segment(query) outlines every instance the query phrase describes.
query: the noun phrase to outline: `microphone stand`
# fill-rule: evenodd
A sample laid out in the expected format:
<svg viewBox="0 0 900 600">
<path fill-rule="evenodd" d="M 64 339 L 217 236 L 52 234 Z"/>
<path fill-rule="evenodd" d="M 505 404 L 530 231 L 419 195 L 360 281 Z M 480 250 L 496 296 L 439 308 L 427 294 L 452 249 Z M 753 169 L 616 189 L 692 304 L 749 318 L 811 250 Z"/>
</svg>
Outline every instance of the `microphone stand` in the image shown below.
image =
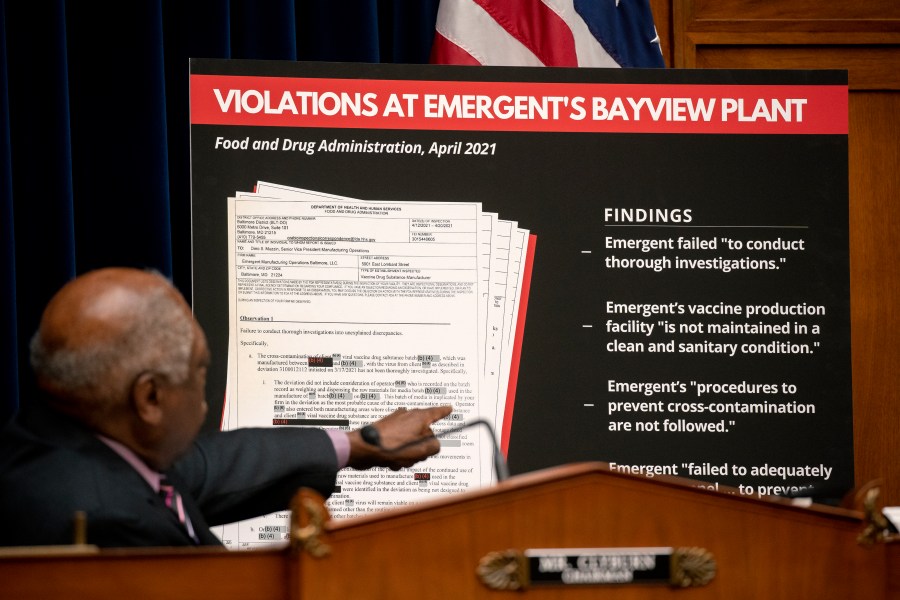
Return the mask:
<svg viewBox="0 0 900 600">
<path fill-rule="evenodd" d="M 508 467 L 498 445 L 493 427 L 487 420 L 480 418 L 443 431 L 433 436 L 438 439 L 474 426 L 482 426 L 486 427 L 490 436 L 493 456 L 494 469 L 498 482 L 510 478 Z M 391 448 L 385 448 L 381 443 L 380 437 L 376 429 L 371 424 L 360 429 L 362 438 L 368 443 L 378 447 L 387 452 L 395 452 L 422 442 L 427 438 L 422 438 Z"/>
<path fill-rule="evenodd" d="M 509 473 L 507 464 L 500 450 L 492 425 L 486 420 L 481 418 L 476 420 L 470 421 L 456 427 L 440 432 L 434 436 L 440 438 L 463 430 L 476 425 L 481 425 L 487 428 L 491 441 L 493 456 L 494 467 L 498 482 L 509 478 Z"/>
</svg>

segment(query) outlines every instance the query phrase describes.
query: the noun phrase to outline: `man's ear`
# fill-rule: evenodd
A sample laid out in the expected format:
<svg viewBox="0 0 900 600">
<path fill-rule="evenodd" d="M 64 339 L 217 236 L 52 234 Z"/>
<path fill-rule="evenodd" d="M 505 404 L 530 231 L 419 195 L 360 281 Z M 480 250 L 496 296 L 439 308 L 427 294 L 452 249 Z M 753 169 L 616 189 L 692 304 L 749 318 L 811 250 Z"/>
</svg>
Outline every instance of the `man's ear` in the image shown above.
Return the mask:
<svg viewBox="0 0 900 600">
<path fill-rule="evenodd" d="M 152 372 L 142 372 L 134 381 L 131 390 L 132 403 L 140 420 L 149 425 L 156 426 L 161 423 L 163 416 L 162 400 L 161 396 L 162 392 L 158 375 Z"/>
</svg>

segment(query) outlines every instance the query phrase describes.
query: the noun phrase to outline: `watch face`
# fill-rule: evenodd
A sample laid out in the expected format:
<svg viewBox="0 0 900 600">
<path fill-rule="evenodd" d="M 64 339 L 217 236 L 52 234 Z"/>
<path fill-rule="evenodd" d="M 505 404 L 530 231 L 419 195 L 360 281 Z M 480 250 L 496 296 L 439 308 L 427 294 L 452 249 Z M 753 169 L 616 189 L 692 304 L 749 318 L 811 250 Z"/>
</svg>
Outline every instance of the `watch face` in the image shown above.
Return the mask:
<svg viewBox="0 0 900 600">
<path fill-rule="evenodd" d="M 370 425 L 366 425 L 360 431 L 362 439 L 371 445 L 376 446 L 380 446 L 380 436 L 378 430 L 374 426 Z"/>
</svg>

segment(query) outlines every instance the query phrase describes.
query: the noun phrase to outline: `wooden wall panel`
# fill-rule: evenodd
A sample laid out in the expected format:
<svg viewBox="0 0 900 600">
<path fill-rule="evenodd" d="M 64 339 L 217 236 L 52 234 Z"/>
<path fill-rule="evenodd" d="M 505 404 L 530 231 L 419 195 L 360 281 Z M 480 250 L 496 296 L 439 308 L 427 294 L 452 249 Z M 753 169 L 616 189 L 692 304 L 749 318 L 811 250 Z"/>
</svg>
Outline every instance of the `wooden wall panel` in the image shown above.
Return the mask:
<svg viewBox="0 0 900 600">
<path fill-rule="evenodd" d="M 672 0 L 649 0 L 650 5 L 657 31 L 660 38 L 660 46 L 666 66 L 670 68 L 674 64 L 672 39 L 673 35 Z"/>
<path fill-rule="evenodd" d="M 900 506 L 900 294 L 900 3 L 895 0 L 868 0 L 864 2 L 824 2 L 820 0 L 781 0 L 775 3 L 756 0 L 650 0 L 659 31 L 668 33 L 662 43 L 668 66 L 680 68 L 848 69 L 850 88 L 849 168 L 850 184 L 851 333 L 854 416 L 855 477 L 858 486 L 877 478 L 883 480 L 882 502 Z M 662 14 L 670 21 L 660 23 Z"/>
<path fill-rule="evenodd" d="M 852 328 L 855 459 L 857 484 L 880 477 L 885 479 L 886 502 L 900 506 L 900 370 L 900 92 L 852 92 L 850 96 L 850 196 L 851 324 Z"/>
<path fill-rule="evenodd" d="M 689 2 L 672 1 L 686 7 L 691 11 L 693 21 L 710 21 L 719 20 L 739 23 L 751 21 L 760 22 L 783 21 L 789 22 L 810 21 L 826 22 L 861 21 L 875 21 L 882 22 L 892 19 L 900 19 L 900 4 L 893 0 L 867 0 L 863 2 L 824 0 L 782 0 L 778 1 L 750 0 L 695 0 Z M 841 30 L 847 26 L 840 25 Z"/>
<path fill-rule="evenodd" d="M 850 90 L 900 90 L 900 47 L 851 45 L 845 46 L 826 45 L 814 46 L 795 46 L 780 44 L 750 44 L 738 46 L 730 46 L 722 44 L 700 45 L 695 60 L 695 68 L 736 68 L 740 69 L 763 68 L 788 69 L 835 69 L 848 70 Z"/>
</svg>

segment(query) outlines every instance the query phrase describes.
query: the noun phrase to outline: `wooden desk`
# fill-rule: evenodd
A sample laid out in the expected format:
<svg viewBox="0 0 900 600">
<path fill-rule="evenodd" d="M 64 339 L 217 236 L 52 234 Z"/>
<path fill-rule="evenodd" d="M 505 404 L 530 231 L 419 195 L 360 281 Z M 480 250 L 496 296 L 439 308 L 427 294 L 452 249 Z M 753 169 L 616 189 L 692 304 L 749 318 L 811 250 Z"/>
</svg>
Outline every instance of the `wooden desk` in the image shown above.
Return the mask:
<svg viewBox="0 0 900 600">
<path fill-rule="evenodd" d="M 289 545 L 268 550 L 180 549 L 106 550 L 74 554 L 24 554 L 0 557 L 0 597 L 20 600 L 80 598 L 137 600 L 141 598 L 241 600 L 290 599 L 360 599 L 581 598 L 648 599 L 665 598 L 738 600 L 900 598 L 900 543 L 861 544 L 856 539 L 865 527 L 862 512 L 824 506 L 799 507 L 782 498 L 751 498 L 698 488 L 693 481 L 668 477 L 647 478 L 610 472 L 603 463 L 584 463 L 514 477 L 498 485 L 387 512 L 327 523 L 314 539 L 330 549 L 321 559 Z M 490 590 L 475 573 L 481 560 L 493 552 L 532 549 L 612 549 L 654 547 L 701 548 L 713 555 L 716 573 L 707 585 L 681 588 L 660 584 L 531 587 L 522 592 Z M 303 507 L 294 512 L 308 526 Z"/>
</svg>

